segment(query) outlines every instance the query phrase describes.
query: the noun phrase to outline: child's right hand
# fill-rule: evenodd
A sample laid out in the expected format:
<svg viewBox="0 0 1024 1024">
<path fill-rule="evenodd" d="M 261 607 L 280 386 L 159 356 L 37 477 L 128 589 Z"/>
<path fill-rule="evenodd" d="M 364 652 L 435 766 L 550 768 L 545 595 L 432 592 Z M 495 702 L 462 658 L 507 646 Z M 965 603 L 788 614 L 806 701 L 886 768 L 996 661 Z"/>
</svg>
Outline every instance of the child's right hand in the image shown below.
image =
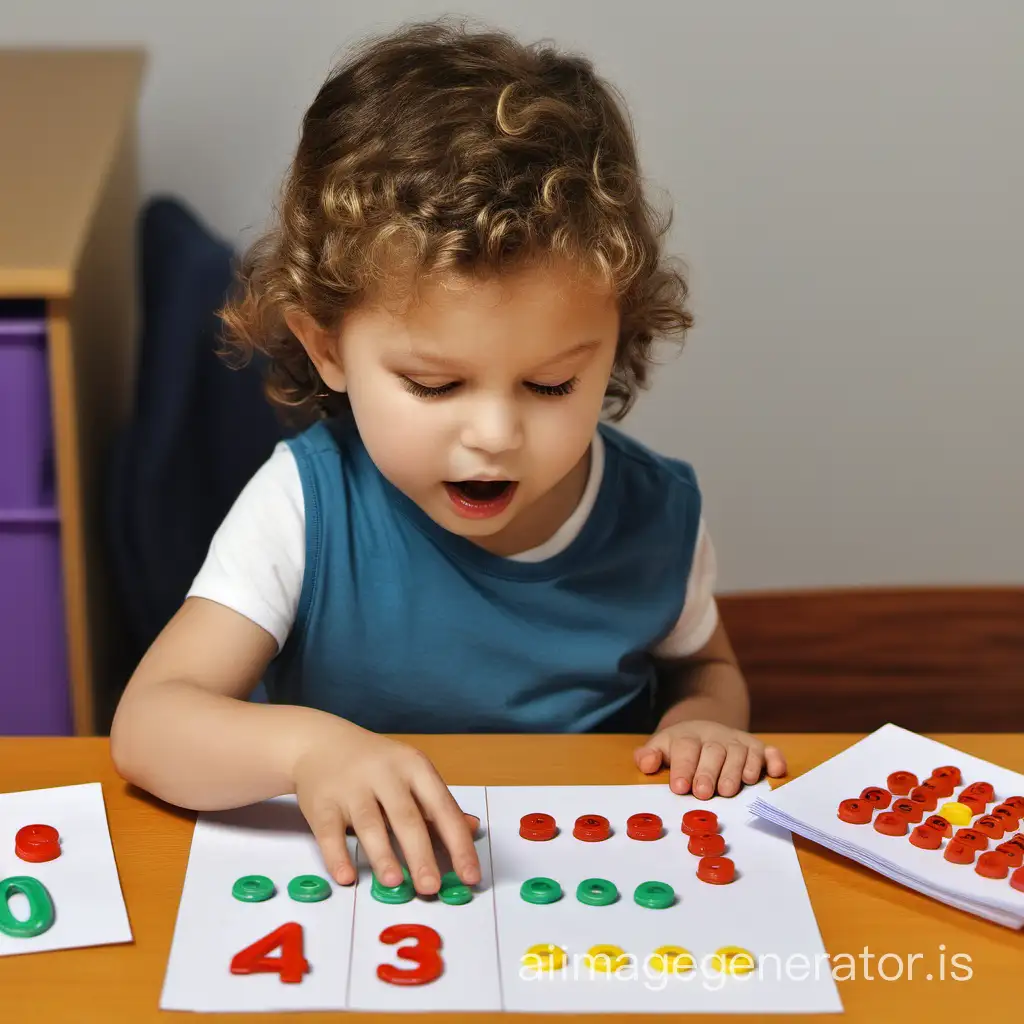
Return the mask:
<svg viewBox="0 0 1024 1024">
<path fill-rule="evenodd" d="M 386 887 L 402 882 L 402 869 L 391 845 L 388 824 L 394 832 L 405 859 L 415 889 L 423 895 L 438 892 L 440 875 L 427 822 L 433 826 L 450 854 L 453 868 L 466 885 L 479 883 L 481 872 L 472 836 L 480 820 L 462 812 L 430 760 L 419 750 L 336 718 L 312 742 L 296 761 L 293 780 L 299 805 L 316 839 L 328 871 L 339 884 L 352 884 L 357 876 L 346 847 L 346 828 L 351 827 L 365 851 L 375 877 Z"/>
</svg>

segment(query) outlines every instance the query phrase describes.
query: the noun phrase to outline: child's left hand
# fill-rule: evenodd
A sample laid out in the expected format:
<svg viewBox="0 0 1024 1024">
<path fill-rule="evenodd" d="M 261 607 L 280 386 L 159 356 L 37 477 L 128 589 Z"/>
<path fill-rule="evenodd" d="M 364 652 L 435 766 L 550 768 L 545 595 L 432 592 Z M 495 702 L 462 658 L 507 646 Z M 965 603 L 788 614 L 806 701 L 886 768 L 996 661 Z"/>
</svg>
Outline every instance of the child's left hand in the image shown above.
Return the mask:
<svg viewBox="0 0 1024 1024">
<path fill-rule="evenodd" d="M 765 745 L 751 734 L 716 722 L 695 720 L 676 723 L 653 734 L 644 745 L 635 751 L 635 761 L 641 771 L 647 774 L 655 773 L 665 764 L 670 767 L 670 786 L 673 792 L 684 794 L 692 789 L 693 796 L 707 800 L 717 792 L 724 796 L 734 796 L 739 790 L 742 783 L 753 784 L 759 780 L 763 768 L 771 778 L 786 775 L 786 761 L 778 748 Z"/>
</svg>

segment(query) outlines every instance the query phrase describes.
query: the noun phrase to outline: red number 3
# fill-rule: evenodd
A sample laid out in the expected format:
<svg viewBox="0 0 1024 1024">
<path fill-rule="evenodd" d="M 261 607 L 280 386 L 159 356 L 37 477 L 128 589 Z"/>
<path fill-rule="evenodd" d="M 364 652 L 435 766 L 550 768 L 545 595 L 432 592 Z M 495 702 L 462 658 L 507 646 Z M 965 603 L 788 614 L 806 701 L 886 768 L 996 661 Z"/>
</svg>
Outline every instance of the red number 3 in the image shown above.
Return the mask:
<svg viewBox="0 0 1024 1024">
<path fill-rule="evenodd" d="M 384 982 L 397 985 L 417 985 L 432 982 L 442 975 L 444 967 L 439 951 L 443 944 L 438 933 L 430 927 L 419 924 L 399 924 L 387 927 L 380 933 L 379 940 L 383 943 L 392 945 L 408 938 L 416 940 L 410 945 L 401 947 L 395 952 L 399 958 L 415 962 L 417 966 L 410 969 L 402 969 L 392 964 L 380 964 L 377 968 L 377 975 Z"/>
</svg>

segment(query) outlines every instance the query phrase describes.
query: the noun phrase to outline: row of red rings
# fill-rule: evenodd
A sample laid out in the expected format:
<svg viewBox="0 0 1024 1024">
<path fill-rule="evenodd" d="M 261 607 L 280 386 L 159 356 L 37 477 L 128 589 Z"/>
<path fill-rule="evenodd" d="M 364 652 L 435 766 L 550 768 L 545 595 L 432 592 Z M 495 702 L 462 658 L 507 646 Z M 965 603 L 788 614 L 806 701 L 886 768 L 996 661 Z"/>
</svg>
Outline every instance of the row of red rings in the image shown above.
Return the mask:
<svg viewBox="0 0 1024 1024">
<path fill-rule="evenodd" d="M 520 821 L 520 837 L 533 841 L 546 841 L 554 838 L 557 833 L 556 821 L 550 814 L 535 812 L 523 816 Z M 661 838 L 663 831 L 662 817 L 652 813 L 639 813 L 629 816 L 626 825 L 626 833 L 629 838 L 641 841 L 652 841 Z M 573 829 L 573 836 L 580 841 L 597 842 L 608 839 L 611 834 L 610 822 L 606 817 L 595 814 L 585 814 L 576 819 Z M 695 810 L 684 813 L 680 830 L 689 835 L 718 833 L 720 828 L 717 816 L 711 811 Z"/>
</svg>

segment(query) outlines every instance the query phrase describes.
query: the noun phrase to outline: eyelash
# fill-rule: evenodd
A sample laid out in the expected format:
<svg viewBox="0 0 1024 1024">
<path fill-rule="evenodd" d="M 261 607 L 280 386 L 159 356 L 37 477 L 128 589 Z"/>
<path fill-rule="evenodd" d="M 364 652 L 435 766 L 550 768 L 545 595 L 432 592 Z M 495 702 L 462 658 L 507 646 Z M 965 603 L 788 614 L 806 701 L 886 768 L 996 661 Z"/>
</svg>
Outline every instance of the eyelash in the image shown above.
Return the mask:
<svg viewBox="0 0 1024 1024">
<path fill-rule="evenodd" d="M 428 387 L 402 375 L 400 379 L 404 387 L 414 395 L 421 398 L 432 398 L 441 397 L 449 393 L 459 386 L 459 382 L 454 381 L 437 387 Z M 525 382 L 525 386 L 537 394 L 552 397 L 564 396 L 573 392 L 578 384 L 578 378 L 574 377 L 557 385 L 546 385 L 529 382 Z"/>
</svg>

